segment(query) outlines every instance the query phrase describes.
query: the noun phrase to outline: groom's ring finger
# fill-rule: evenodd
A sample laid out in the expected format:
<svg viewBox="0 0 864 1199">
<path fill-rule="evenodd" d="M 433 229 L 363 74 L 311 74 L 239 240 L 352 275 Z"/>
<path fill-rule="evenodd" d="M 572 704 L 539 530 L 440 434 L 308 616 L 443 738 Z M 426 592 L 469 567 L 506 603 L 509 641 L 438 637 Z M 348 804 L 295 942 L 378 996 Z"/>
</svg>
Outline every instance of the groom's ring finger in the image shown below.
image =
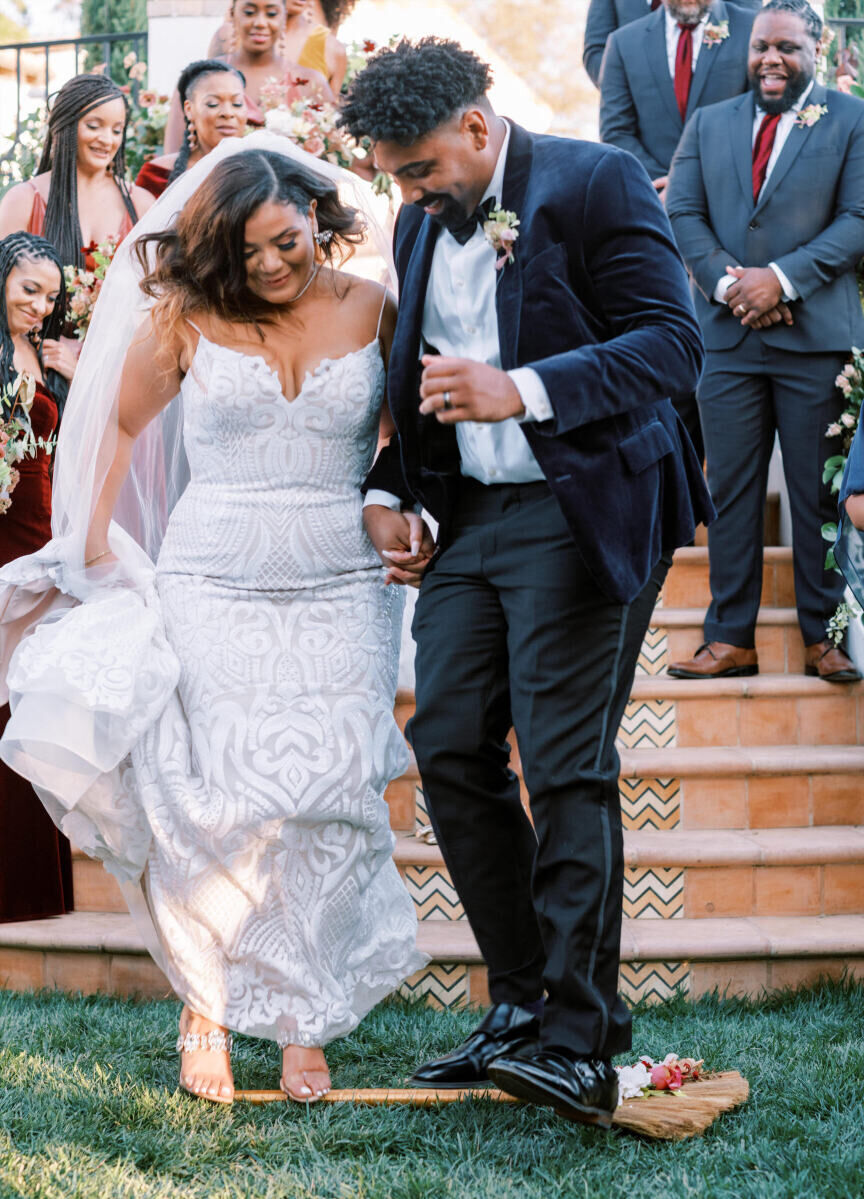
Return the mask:
<svg viewBox="0 0 864 1199">
<path fill-rule="evenodd" d="M 738 305 L 737 312 L 740 315 L 746 315 L 748 309 L 744 303 Z"/>
<path fill-rule="evenodd" d="M 452 410 L 453 406 L 451 397 L 451 393 L 448 389 L 443 392 L 443 408 L 446 412 Z"/>
</svg>

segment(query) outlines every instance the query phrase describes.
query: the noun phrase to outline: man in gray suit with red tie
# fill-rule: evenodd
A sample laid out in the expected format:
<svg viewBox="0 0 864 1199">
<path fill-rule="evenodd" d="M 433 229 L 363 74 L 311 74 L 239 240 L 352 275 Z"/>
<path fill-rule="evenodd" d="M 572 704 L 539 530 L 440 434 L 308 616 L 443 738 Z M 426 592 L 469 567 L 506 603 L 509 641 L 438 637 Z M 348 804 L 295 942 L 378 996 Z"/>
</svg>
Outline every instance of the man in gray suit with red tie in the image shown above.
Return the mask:
<svg viewBox="0 0 864 1199">
<path fill-rule="evenodd" d="M 591 0 L 587 16 L 584 38 L 583 65 L 592 82 L 599 88 L 601 84 L 601 70 L 605 48 L 609 38 L 614 31 L 642 18 L 660 8 L 661 0 Z M 757 10 L 761 7 L 761 0 L 736 0 L 740 7 Z"/>
<path fill-rule="evenodd" d="M 754 20 L 748 61 L 751 93 L 698 111 L 687 125 L 670 172 L 666 206 L 679 247 L 692 276 L 695 304 L 709 354 L 697 394 L 705 441 L 709 485 L 719 516 L 709 531 L 711 601 L 704 627 L 704 643 L 690 660 L 671 664 L 669 673 L 684 679 L 757 674 L 754 632 L 761 594 L 764 497 L 775 431 L 779 433 L 792 516 L 796 605 L 805 647 L 807 673 L 838 683 L 859 678 L 848 656 L 827 639 L 826 627 L 844 591 L 841 575 L 826 569 L 821 524 L 836 518 L 836 506 L 820 475 L 830 447 L 824 436 L 842 406 L 834 382 L 852 346 L 863 342 L 864 324 L 854 269 L 864 253 L 864 102 L 824 87 L 813 79 L 823 21 L 804 0 L 771 0 Z"/>
</svg>

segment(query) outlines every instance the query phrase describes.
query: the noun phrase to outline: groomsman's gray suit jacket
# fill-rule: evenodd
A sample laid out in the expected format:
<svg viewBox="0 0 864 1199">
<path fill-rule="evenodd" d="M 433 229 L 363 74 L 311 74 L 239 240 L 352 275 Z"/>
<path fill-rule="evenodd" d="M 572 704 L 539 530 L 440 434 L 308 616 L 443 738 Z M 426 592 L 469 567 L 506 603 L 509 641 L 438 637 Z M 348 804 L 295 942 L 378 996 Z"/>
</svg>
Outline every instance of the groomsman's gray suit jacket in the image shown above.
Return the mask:
<svg viewBox="0 0 864 1199">
<path fill-rule="evenodd" d="M 792 304 L 794 326 L 779 324 L 759 332 L 765 342 L 790 351 L 808 353 L 845 350 L 864 343 L 864 325 L 854 269 L 864 253 L 864 101 L 816 84 L 805 105 L 826 106 L 828 111 L 809 127 L 795 123 L 755 206 L 752 193 L 752 139 L 756 105 L 752 92 L 698 111 L 688 123 L 672 165 L 665 203 L 682 256 L 691 272 L 695 304 L 708 350 L 732 350 L 748 332 L 724 305 L 711 299 L 727 265 L 764 267 L 775 261 L 801 297 Z"/>
<path fill-rule="evenodd" d="M 591 0 L 587 16 L 584 39 L 583 64 L 593 83 L 599 88 L 602 60 L 607 41 L 614 31 L 649 14 L 651 10 L 649 0 Z M 757 11 L 761 8 L 762 0 L 738 0 L 739 6 Z"/>
<path fill-rule="evenodd" d="M 684 128 L 676 99 L 668 64 L 665 11 L 662 7 L 612 34 L 606 47 L 601 80 L 600 139 L 636 155 L 653 179 L 666 175 Z M 756 12 L 719 0 L 714 0 L 708 22 L 717 25 L 728 20 L 728 37 L 714 44 L 703 41 L 692 78 L 686 114 L 688 120 L 697 109 L 741 94 L 748 89 L 747 62 L 750 31 Z"/>
</svg>

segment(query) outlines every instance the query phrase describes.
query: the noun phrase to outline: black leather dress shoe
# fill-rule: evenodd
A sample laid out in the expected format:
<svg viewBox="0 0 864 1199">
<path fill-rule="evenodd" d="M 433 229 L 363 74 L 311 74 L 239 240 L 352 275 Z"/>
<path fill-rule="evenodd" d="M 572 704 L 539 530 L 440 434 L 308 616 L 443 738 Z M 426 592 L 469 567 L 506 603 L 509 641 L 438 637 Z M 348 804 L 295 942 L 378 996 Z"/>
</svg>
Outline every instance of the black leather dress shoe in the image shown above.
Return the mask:
<svg viewBox="0 0 864 1199">
<path fill-rule="evenodd" d="M 533 1045 L 499 1056 L 489 1066 L 489 1076 L 500 1089 L 518 1098 L 542 1105 L 552 1106 L 559 1115 L 571 1121 L 609 1128 L 618 1100 L 618 1083 L 616 1071 L 608 1061 L 570 1058 L 562 1052 Z"/>
<path fill-rule="evenodd" d="M 539 1035 L 539 1020 L 523 1008 L 510 1004 L 496 1004 L 489 1011 L 479 1026 L 466 1040 L 447 1055 L 420 1066 L 408 1081 L 411 1086 L 450 1089 L 488 1084 L 487 1066 L 495 1057 L 505 1051 L 510 1052 L 527 1041 L 533 1041 Z"/>
</svg>

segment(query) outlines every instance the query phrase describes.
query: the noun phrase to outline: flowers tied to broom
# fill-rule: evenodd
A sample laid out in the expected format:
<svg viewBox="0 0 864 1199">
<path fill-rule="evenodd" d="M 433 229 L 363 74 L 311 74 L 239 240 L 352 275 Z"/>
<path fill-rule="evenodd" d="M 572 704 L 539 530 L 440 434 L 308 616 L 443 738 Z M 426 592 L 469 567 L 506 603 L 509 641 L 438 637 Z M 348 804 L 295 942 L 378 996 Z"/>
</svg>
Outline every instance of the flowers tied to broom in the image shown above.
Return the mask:
<svg viewBox="0 0 864 1199">
<path fill-rule="evenodd" d="M 68 301 L 67 308 L 67 321 L 75 327 L 75 336 L 80 340 L 84 340 L 107 270 L 116 251 L 118 240 L 114 238 L 109 238 L 93 247 L 87 247 L 88 265 L 83 268 L 67 265 L 64 270 Z"/>
<path fill-rule="evenodd" d="M 518 227 L 520 223 L 515 212 L 504 210 L 497 205 L 490 213 L 482 227 L 486 239 L 498 255 L 495 265 L 496 271 L 501 271 L 505 265 L 514 263 L 513 247 L 519 236 Z"/>
<path fill-rule="evenodd" d="M 643 1057 L 631 1066 L 614 1067 L 618 1075 L 619 1093 L 619 1104 L 628 1099 L 649 1096 L 649 1092 L 667 1090 L 674 1093 L 678 1091 L 685 1082 L 699 1080 L 703 1061 L 690 1058 L 679 1058 L 675 1053 L 668 1053 L 662 1063 L 656 1063 L 649 1057 Z"/>
<path fill-rule="evenodd" d="M 0 515 L 5 514 L 11 506 L 11 496 L 20 478 L 16 464 L 26 457 L 34 458 L 40 449 L 50 455 L 56 443 L 56 437 L 45 439 L 34 435 L 30 419 L 30 414 L 36 390 L 36 380 L 30 375 L 22 371 L 12 382 L 4 386 L 0 395 Z"/>
</svg>

